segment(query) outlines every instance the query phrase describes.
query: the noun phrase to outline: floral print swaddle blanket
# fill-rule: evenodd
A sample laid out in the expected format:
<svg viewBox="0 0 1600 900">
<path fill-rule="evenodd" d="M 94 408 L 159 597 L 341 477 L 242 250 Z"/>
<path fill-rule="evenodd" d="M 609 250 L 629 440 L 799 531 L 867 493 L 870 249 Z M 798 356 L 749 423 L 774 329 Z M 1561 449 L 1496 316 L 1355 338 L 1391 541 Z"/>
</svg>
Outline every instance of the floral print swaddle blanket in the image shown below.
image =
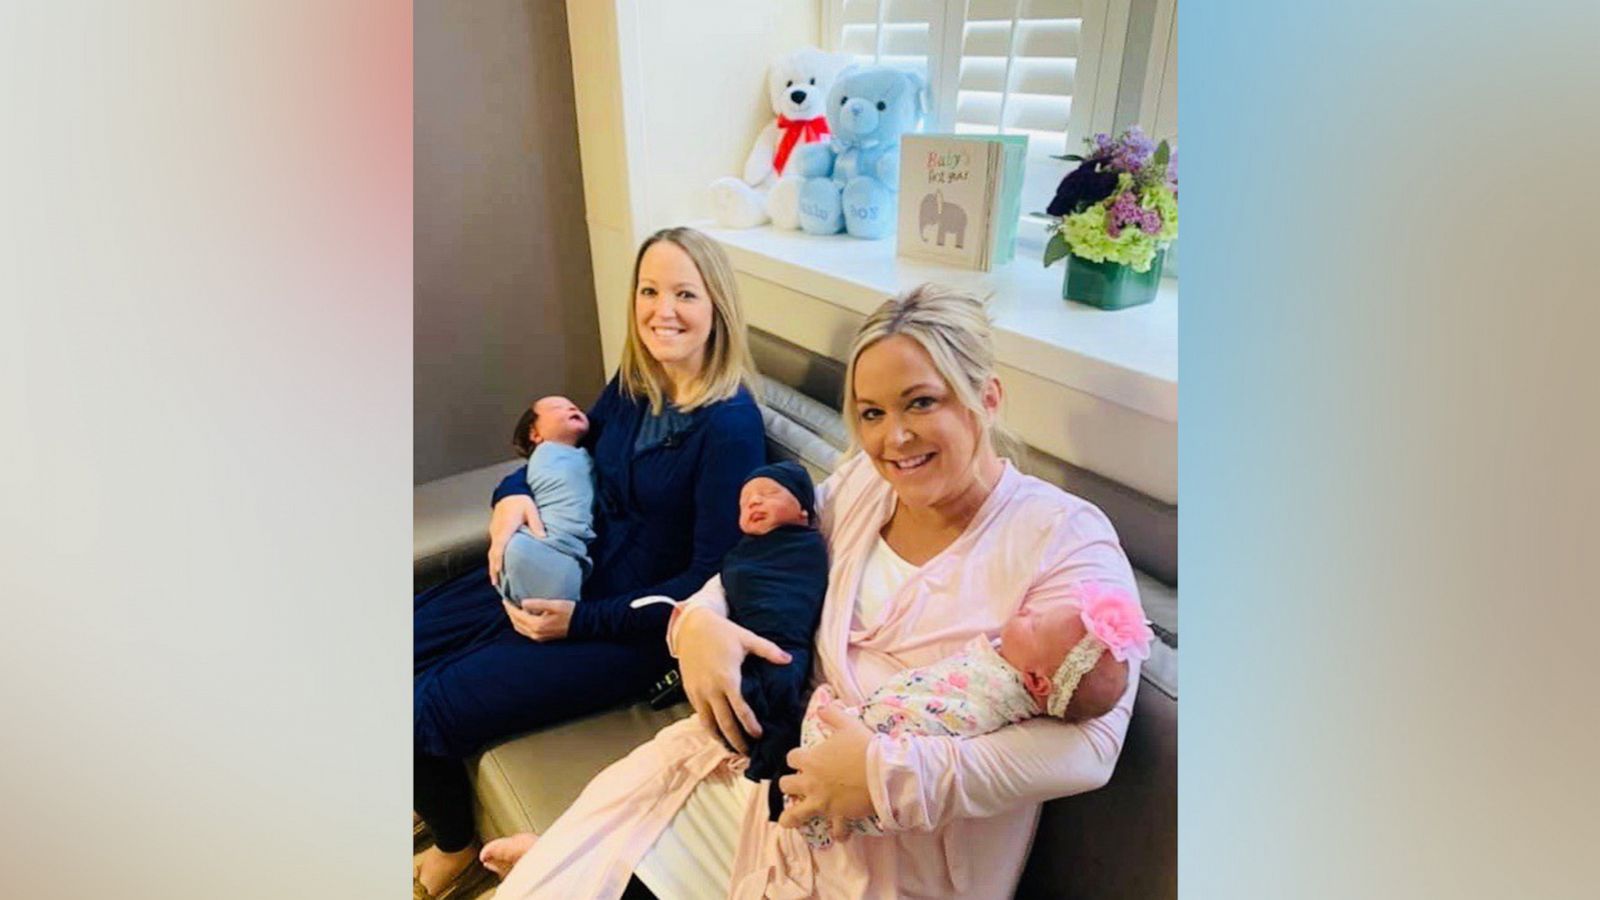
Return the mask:
<svg viewBox="0 0 1600 900">
<path fill-rule="evenodd" d="M 928 666 L 901 671 L 869 696 L 861 708 L 848 708 L 875 732 L 896 738 L 905 735 L 967 737 L 982 735 L 1039 714 L 1042 710 L 1025 689 L 1021 675 L 996 652 L 989 638 L 976 637 L 961 652 Z M 818 710 L 837 699 L 825 684 L 814 691 L 802 724 L 801 747 L 812 747 L 828 736 L 818 717 Z M 808 842 L 814 849 L 826 849 L 833 844 L 827 820 L 817 816 L 800 827 Z M 876 836 L 884 834 L 876 816 L 850 821 L 853 834 Z"/>
</svg>

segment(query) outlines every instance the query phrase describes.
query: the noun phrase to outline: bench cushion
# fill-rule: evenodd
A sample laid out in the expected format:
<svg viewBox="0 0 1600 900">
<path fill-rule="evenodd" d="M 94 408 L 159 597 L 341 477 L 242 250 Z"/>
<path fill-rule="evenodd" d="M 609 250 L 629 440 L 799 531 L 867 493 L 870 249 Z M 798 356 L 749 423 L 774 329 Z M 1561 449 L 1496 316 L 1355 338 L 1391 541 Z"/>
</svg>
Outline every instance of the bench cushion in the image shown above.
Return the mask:
<svg viewBox="0 0 1600 900">
<path fill-rule="evenodd" d="M 687 702 L 657 712 L 642 702 L 559 724 L 500 743 L 468 763 L 478 802 L 477 819 L 480 835 L 487 839 L 527 830 L 544 831 L 571 804 L 594 775 L 649 739 L 662 728 L 693 713 Z"/>
<path fill-rule="evenodd" d="M 414 589 L 418 592 L 484 562 L 488 547 L 487 527 L 490 508 L 489 499 L 500 480 L 523 461 L 510 459 L 414 487 L 413 521 Z"/>
</svg>

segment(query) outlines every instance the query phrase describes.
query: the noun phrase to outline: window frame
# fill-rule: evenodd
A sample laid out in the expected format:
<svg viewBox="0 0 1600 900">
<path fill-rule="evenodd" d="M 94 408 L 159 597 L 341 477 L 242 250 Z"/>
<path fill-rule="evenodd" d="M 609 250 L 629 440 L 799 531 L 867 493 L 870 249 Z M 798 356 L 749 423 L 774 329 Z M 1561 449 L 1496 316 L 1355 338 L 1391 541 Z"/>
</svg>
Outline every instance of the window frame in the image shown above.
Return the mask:
<svg viewBox="0 0 1600 900">
<path fill-rule="evenodd" d="M 1061 132 L 1067 154 L 1080 149 L 1067 142 L 1072 134 L 1089 137 L 1098 132 L 1113 132 L 1133 0 L 1082 0 L 1083 10 L 1079 50 L 1074 69 L 1074 89 L 1067 127 Z M 965 37 L 967 0 L 933 0 L 941 8 L 929 24 L 928 78 L 933 107 L 923 123 L 924 132 L 953 133 L 959 96 L 961 53 Z M 822 43 L 828 52 L 840 52 L 845 0 L 825 0 L 820 4 Z M 1047 217 L 1024 202 L 1017 232 L 1019 247 L 1042 250 Z M 1029 164 L 1059 165 L 1060 177 L 1065 177 L 1074 163 L 1051 159 L 1051 155 L 1030 145 Z M 874 35 L 875 60 L 882 57 L 884 38 L 884 16 L 889 0 L 875 0 L 878 21 Z M 1013 0 L 1014 22 L 1021 12 L 1022 0 Z M 995 133 L 1006 134 L 1003 111 Z M 1168 9 L 1175 0 L 1158 0 Z M 1077 87 L 1087 84 L 1091 89 L 1081 93 Z M 1156 28 L 1162 28 L 1159 11 Z M 1017 34 L 1013 23 L 1012 41 Z"/>
<path fill-rule="evenodd" d="M 1177 101 L 1176 90 L 1178 39 L 1177 0 L 1156 0 L 1151 39 L 1140 102 L 1138 122 L 1148 125 L 1150 135 L 1157 139 L 1176 139 L 1177 129 L 1176 109 Z"/>
</svg>

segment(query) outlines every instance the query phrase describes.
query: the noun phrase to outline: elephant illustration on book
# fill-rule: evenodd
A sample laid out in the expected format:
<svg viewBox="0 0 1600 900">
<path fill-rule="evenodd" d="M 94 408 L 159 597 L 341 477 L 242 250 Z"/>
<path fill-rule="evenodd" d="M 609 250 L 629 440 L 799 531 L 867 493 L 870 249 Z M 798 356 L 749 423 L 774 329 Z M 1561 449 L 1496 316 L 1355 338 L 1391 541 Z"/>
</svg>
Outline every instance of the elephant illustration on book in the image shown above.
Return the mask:
<svg viewBox="0 0 1600 900">
<path fill-rule="evenodd" d="M 958 205 L 943 200 L 942 191 L 935 191 L 924 196 L 919 206 L 919 236 L 926 244 L 928 240 L 926 231 L 931 224 L 936 228 L 936 245 L 944 247 L 947 234 L 953 235 L 955 248 L 964 250 L 964 241 L 967 227 L 967 213 Z"/>
</svg>

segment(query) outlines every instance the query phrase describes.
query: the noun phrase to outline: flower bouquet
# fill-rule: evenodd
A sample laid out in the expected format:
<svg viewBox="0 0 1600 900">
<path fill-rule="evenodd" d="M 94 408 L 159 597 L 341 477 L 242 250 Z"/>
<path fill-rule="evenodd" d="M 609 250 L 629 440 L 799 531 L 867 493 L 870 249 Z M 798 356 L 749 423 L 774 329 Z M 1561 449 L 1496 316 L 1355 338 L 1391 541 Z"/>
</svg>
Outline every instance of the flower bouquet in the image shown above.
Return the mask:
<svg viewBox="0 0 1600 900">
<path fill-rule="evenodd" d="M 1101 132 L 1092 139 L 1089 155 L 1065 157 L 1081 164 L 1064 178 L 1046 212 L 1060 218 L 1044 250 L 1044 266 L 1066 257 L 1069 262 L 1062 296 L 1109 310 L 1151 302 L 1155 297 L 1164 251 L 1178 235 L 1177 158 L 1165 140 L 1155 146 L 1136 125 L 1114 139 Z"/>
</svg>

